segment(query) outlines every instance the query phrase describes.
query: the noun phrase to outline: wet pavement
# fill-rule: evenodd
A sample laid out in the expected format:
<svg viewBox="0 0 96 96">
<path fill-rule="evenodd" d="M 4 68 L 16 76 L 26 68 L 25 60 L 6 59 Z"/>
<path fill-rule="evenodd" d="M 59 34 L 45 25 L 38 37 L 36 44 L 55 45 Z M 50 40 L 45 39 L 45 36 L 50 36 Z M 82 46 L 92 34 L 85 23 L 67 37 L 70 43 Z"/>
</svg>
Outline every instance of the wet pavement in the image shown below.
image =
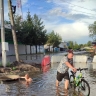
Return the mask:
<svg viewBox="0 0 96 96">
<path fill-rule="evenodd" d="M 58 91 L 56 87 L 55 88 L 56 75 L 56 71 L 58 64 L 59 63 L 53 63 L 55 64 L 51 64 L 51 67 L 49 66 L 44 67 L 42 72 L 40 73 L 34 74 L 34 75 L 30 73 L 30 75 L 33 79 L 33 81 L 29 86 L 27 85 L 26 84 L 25 80 L 16 81 L 12 82 L 13 81 L 9 82 L 5 82 L 2 84 L 0 84 L 0 96 L 64 96 L 64 92 L 63 90 L 64 86 L 64 82 L 63 80 L 60 84 L 60 87 Z M 96 90 L 96 74 L 94 74 L 93 70 L 95 70 L 96 66 L 96 65 L 95 63 L 93 67 L 95 67 L 92 69 L 92 65 L 90 62 L 89 64 L 83 63 L 75 63 L 75 65 L 77 68 L 80 67 L 82 68 L 89 67 L 91 68 L 90 70 L 86 71 L 86 73 L 84 72 L 85 79 L 87 80 L 89 84 L 91 89 L 90 96 L 96 96 L 94 95 L 96 92 L 95 92 Z M 79 96 L 75 94 L 74 94 L 71 92 L 72 90 L 69 92 L 71 94 L 67 96 Z"/>
<path fill-rule="evenodd" d="M 1 82 L 0 87 L 0 96 L 64 96 L 64 82 L 63 80 L 60 84 L 59 90 L 57 90 L 56 86 L 55 88 L 56 74 L 58 72 L 56 72 L 58 64 L 59 63 L 53 63 L 55 64 L 51 64 L 51 66 L 47 66 L 42 68 L 42 72 L 34 74 L 29 73 L 30 75 L 33 79 L 33 81 L 29 86 L 27 85 L 26 84 L 25 80 L 21 80 L 8 82 Z M 88 67 L 88 71 L 84 72 L 84 76 L 86 80 L 87 80 L 90 86 L 90 96 L 96 96 L 94 95 L 96 92 L 96 65 L 95 63 L 93 64 L 90 62 L 86 63 L 75 63 L 75 67 L 77 68 L 81 67 L 79 68 L 84 68 Z M 20 59 L 27 61 L 26 62 L 30 61 L 28 62 L 41 62 L 42 59 L 44 55 L 42 53 L 41 55 L 37 55 L 36 57 L 36 55 L 32 56 L 28 55 L 29 56 L 24 55 L 20 56 Z M 69 93 L 71 93 L 67 96 L 77 96 L 79 95 L 73 94 L 73 90 L 69 90 Z M 13 60 L 14 62 L 15 58 L 14 56 L 10 56 L 9 58 L 8 56 L 8 60 L 12 61 Z"/>
</svg>

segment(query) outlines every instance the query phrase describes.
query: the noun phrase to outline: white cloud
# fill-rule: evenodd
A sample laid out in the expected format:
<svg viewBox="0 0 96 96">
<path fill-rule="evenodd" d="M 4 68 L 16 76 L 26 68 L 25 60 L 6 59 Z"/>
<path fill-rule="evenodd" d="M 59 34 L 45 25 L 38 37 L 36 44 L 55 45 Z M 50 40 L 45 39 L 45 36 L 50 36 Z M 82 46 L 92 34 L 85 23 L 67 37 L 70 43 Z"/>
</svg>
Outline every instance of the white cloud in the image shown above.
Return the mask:
<svg viewBox="0 0 96 96">
<path fill-rule="evenodd" d="M 95 22 L 96 18 L 95 20 L 96 16 L 96 9 L 95 11 L 96 7 L 96 0 L 50 0 L 50 2 L 53 2 L 56 6 L 48 12 L 50 13 L 48 14 L 52 15 L 66 17 L 64 18 L 71 19 L 76 21 L 80 20 L 78 21 L 87 22 L 89 23 L 87 24 L 93 23 L 94 20 Z"/>
<path fill-rule="evenodd" d="M 53 29 L 57 34 L 58 32 L 60 36 L 62 36 L 63 41 L 69 41 L 69 40 L 73 41 L 71 40 L 75 41 L 77 39 L 81 38 L 85 36 L 86 37 L 88 37 L 89 33 L 88 26 L 86 24 L 78 22 L 76 22 L 69 24 L 61 24 L 57 25 L 59 24 L 55 24 L 51 23 L 53 24 L 47 23 L 45 21 L 45 26 L 46 24 L 45 28 L 47 29 Z M 51 31 L 53 30 L 49 30 Z"/>
<path fill-rule="evenodd" d="M 48 3 L 52 4 L 52 7 L 54 8 L 49 7 L 52 9 L 49 10 L 45 8 L 46 12 L 46 13 L 39 14 L 40 18 L 44 21 L 45 28 L 50 32 L 53 30 L 58 33 L 62 36 L 63 40 L 74 40 L 80 38 L 81 38 L 81 41 L 83 36 L 88 37 L 89 34 L 88 25 L 92 23 L 96 20 L 96 0 L 46 0 L 47 3 L 50 4 Z M 22 5 L 25 5 L 23 6 L 29 8 L 29 12 L 31 10 L 31 6 L 33 5 L 37 6 L 35 2 L 34 1 L 30 3 L 29 4 L 28 0 L 22 0 Z M 68 23 L 67 21 L 63 23 L 64 22 L 60 22 L 60 18 L 59 17 L 69 20 L 73 20 L 74 22 Z M 5 11 L 6 11 L 4 15 L 5 15 L 5 19 L 6 19 L 10 18 L 8 16 L 8 8 L 9 7 L 5 6 Z M 44 9 L 44 6 L 40 7 L 40 5 L 38 8 L 39 12 L 37 12 L 37 9 L 35 13 L 37 14 L 41 12 L 40 11 Z M 27 17 L 26 16 L 26 11 L 24 11 L 23 14 L 23 18 Z M 35 12 L 31 12 L 33 16 L 34 13 Z M 15 3 L 16 5 L 16 2 Z"/>
<path fill-rule="evenodd" d="M 47 3 L 50 3 L 51 1 L 52 0 L 47 0 Z"/>
<path fill-rule="evenodd" d="M 63 40 L 81 40 L 83 44 L 84 43 L 83 39 L 87 40 L 86 41 L 90 40 L 89 36 L 89 32 L 88 28 L 89 24 L 92 24 L 95 20 L 96 22 L 96 0 L 48 0 L 48 3 L 52 3 L 52 1 L 55 5 L 51 10 L 47 10 L 49 11 L 45 14 L 49 14 L 44 17 L 45 23 L 44 22 L 46 29 L 51 30 L 53 30 L 58 33 L 62 36 Z M 65 19 L 66 18 L 68 20 L 74 20 L 74 23 L 69 23 L 65 21 L 64 23 L 60 22 L 62 23 L 55 22 L 60 20 L 60 18 L 58 17 L 61 17 Z M 47 18 L 50 17 L 52 18 Z M 54 19 L 55 17 L 55 21 Z M 49 19 L 51 20 L 48 20 Z M 87 38 L 84 38 L 85 37 Z"/>
<path fill-rule="evenodd" d="M 27 0 L 21 0 L 22 4 L 23 5 L 27 3 L 29 1 Z"/>
</svg>

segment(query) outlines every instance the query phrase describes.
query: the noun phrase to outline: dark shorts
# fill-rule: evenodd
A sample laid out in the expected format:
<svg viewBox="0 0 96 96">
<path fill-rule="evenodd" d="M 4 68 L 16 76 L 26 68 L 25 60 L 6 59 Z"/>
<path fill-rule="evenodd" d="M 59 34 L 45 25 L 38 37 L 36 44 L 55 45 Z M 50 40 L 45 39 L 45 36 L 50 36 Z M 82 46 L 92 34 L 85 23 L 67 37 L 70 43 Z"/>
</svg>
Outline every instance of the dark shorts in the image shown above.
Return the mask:
<svg viewBox="0 0 96 96">
<path fill-rule="evenodd" d="M 67 72 L 63 73 L 65 74 L 59 73 L 57 70 L 57 79 L 58 81 L 62 81 L 63 78 L 69 80 L 69 73 Z"/>
</svg>

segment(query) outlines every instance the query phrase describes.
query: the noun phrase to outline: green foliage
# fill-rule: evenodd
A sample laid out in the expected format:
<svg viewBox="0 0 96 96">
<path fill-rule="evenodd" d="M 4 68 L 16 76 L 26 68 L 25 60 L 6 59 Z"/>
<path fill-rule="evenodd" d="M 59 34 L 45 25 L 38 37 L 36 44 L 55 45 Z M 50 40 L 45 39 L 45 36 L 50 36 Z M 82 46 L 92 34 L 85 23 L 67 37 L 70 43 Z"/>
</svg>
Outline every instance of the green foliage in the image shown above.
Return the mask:
<svg viewBox="0 0 96 96">
<path fill-rule="evenodd" d="M 80 48 L 79 47 L 77 43 L 75 41 L 73 49 L 75 50 Z"/>
<path fill-rule="evenodd" d="M 16 67 L 12 67 L 12 70 L 16 70 Z"/>
<path fill-rule="evenodd" d="M 96 20 L 94 23 L 89 25 L 89 36 L 94 40 L 92 41 L 96 41 Z"/>
<path fill-rule="evenodd" d="M 69 44 L 68 48 L 70 49 L 74 49 L 74 46 L 73 41 L 70 41 L 68 42 Z"/>
<path fill-rule="evenodd" d="M 87 43 L 87 46 L 91 46 L 92 44 L 91 40 L 90 42 L 89 40 Z"/>
<path fill-rule="evenodd" d="M 22 44 L 29 45 L 41 45 L 46 43 L 47 36 L 46 33 L 47 32 L 44 28 L 43 22 L 41 20 L 41 18 L 40 18 L 35 14 L 33 17 L 31 16 L 29 11 L 28 11 L 26 19 L 21 22 L 20 21 L 20 17 L 17 16 L 15 19 L 15 23 L 17 27 L 16 26 L 16 30 L 18 30 L 17 34 L 16 32 L 18 40 L 19 41 L 23 42 L 22 43 Z"/>
<path fill-rule="evenodd" d="M 11 63 L 9 62 L 7 62 L 6 65 L 8 67 L 10 67 Z M 2 63 L 0 61 L 0 66 L 2 66 Z"/>
<path fill-rule="evenodd" d="M 41 19 L 42 18 L 39 18 L 35 13 L 32 17 L 29 11 L 27 13 L 26 19 L 22 21 L 21 20 L 21 16 L 15 15 L 14 16 L 15 29 L 17 38 L 17 41 L 21 43 L 22 44 L 27 45 L 31 45 L 29 46 L 35 45 L 36 49 L 36 54 L 37 52 L 37 45 L 41 46 L 39 45 L 44 45 L 46 43 L 47 39 L 47 30 L 45 30 L 45 25 L 43 25 L 43 23 Z M 6 29 L 5 32 L 5 37 L 6 41 L 10 41 L 13 42 L 13 39 L 11 29 Z M 5 24 L 10 24 L 10 23 L 9 21 L 5 21 Z M 9 17 L 10 19 L 10 16 Z"/>
<path fill-rule="evenodd" d="M 69 46 L 68 47 L 69 49 L 78 50 L 89 45 L 90 45 L 89 40 L 87 44 L 77 44 L 77 42 L 69 41 Z"/>
<path fill-rule="evenodd" d="M 1 68 L 2 64 L 0 61 L 0 66 Z"/>
<path fill-rule="evenodd" d="M 11 63 L 9 62 L 7 62 L 6 66 L 9 67 L 10 67 Z"/>
<path fill-rule="evenodd" d="M 52 32 L 48 34 L 48 37 L 47 44 L 52 45 L 54 47 L 59 47 L 57 46 L 61 43 L 62 39 L 60 35 L 56 33 L 56 35 L 54 31 L 52 31 Z"/>
</svg>

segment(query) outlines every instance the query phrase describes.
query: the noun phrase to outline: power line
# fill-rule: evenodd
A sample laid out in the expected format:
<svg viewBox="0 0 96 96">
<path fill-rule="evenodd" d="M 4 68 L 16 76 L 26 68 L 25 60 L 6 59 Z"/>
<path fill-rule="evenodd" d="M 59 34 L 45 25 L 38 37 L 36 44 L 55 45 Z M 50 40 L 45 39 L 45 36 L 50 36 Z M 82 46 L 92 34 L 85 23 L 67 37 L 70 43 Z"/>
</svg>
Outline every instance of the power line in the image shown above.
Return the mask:
<svg viewBox="0 0 96 96">
<path fill-rule="evenodd" d="M 83 11 L 79 11 L 74 9 L 71 9 L 78 12 L 86 13 L 85 14 L 94 15 L 95 18 L 96 14 L 93 14 L 88 12 L 88 13 Z M 75 6 L 76 6 L 89 10 L 96 12 L 93 10 L 89 9 L 76 5 L 66 1 L 65 3 L 69 3 Z M 45 8 L 44 6 L 44 10 L 46 7 L 46 9 L 50 9 L 50 8 L 46 6 Z M 32 5 L 35 6 L 39 6 L 37 5 Z M 53 5 L 52 3 L 51 5 Z M 61 1 L 62 1 L 63 0 L 61 0 Z M 59 6 L 60 6 L 60 5 L 59 4 Z M 63 7 L 63 9 L 64 9 L 64 8 Z"/>
<path fill-rule="evenodd" d="M 96 18 L 96 14 L 91 14 L 91 13 L 88 13 L 83 11 L 78 11 L 78 10 L 72 9 L 73 11 L 76 11 L 76 12 L 81 12 L 81 13 L 79 13 L 80 14 L 82 13 L 83 14 L 85 13 L 85 15 L 88 14 L 88 15 L 93 15 L 88 17 L 93 17 Z M 44 9 L 49 9 L 48 7 L 44 7 Z M 63 8 L 63 9 L 66 9 L 66 8 Z M 94 15 L 94 16 L 93 16 Z"/>
<path fill-rule="evenodd" d="M 64 3 L 67 3 L 78 7 L 88 10 L 96 12 L 95 10 L 90 9 L 80 6 L 74 4 L 67 1 Z M 61 1 L 63 0 L 59 0 Z"/>
<path fill-rule="evenodd" d="M 73 11 L 80 12 L 84 13 L 90 15 L 88 14 L 95 15 L 96 15 L 96 14 L 86 13 L 88 12 L 79 11 L 72 9 Z M 90 17 L 94 17 L 96 16 L 92 16 Z"/>
<path fill-rule="evenodd" d="M 83 11 L 79 11 L 74 9 L 72 9 L 73 11 L 80 12 L 79 14 L 83 14 L 86 15 L 87 14 L 92 16 L 87 16 L 89 17 L 91 17 L 94 18 L 92 17 L 96 18 L 96 14 L 88 13 Z M 41 6 L 45 9 L 44 10 L 48 9 L 46 10 L 50 9 L 50 8 L 46 6 L 47 7 L 43 6 L 45 7 Z M 39 6 L 37 5 L 31 5 L 34 6 Z M 62 8 L 65 9 L 67 8 Z M 52 3 L 51 5 L 53 5 Z M 80 5 L 79 7 L 81 7 Z M 40 10 L 42 10 L 41 8 Z M 75 6 L 75 5 L 74 4 L 74 6 Z M 77 6 L 77 5 L 76 4 L 76 6 Z M 83 8 L 84 8 L 84 7 L 83 6 Z M 86 9 L 86 8 L 85 7 L 85 9 Z M 89 9 L 88 8 L 88 10 L 89 10 Z M 85 13 L 86 14 L 84 14 L 84 13 Z"/>
</svg>

